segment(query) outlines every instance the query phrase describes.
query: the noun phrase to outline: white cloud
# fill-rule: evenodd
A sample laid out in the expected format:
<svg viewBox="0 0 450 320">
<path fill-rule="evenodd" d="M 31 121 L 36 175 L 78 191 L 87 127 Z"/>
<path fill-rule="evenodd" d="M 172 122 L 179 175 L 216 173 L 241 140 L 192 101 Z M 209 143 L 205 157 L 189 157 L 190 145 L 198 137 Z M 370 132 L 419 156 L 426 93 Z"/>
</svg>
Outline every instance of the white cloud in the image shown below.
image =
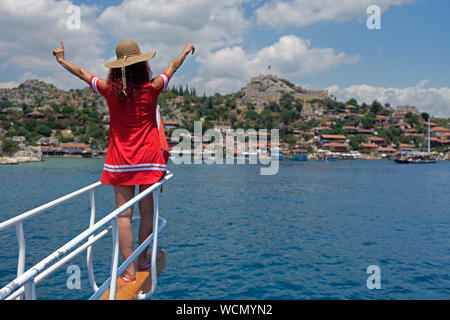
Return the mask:
<svg viewBox="0 0 450 320">
<path fill-rule="evenodd" d="M 244 0 L 211 1 L 207 0 L 125 0 L 117 6 L 108 6 L 102 13 L 97 6 L 81 5 L 81 30 L 69 30 L 66 25 L 67 20 L 70 15 L 67 11 L 72 2 L 68 0 L 24 0 L 18 1 L 6 0 L 0 2 L 0 28 L 3 32 L 0 42 L 0 69 L 15 71 L 23 75 L 15 81 L 27 80 L 23 76 L 29 76 L 48 81 L 64 89 L 84 87 L 85 83 L 67 73 L 52 57 L 51 52 L 63 39 L 65 46 L 67 60 L 86 69 L 90 72 L 102 77 L 106 76 L 107 70 L 103 66 L 105 60 L 115 59 L 114 51 L 105 54 L 104 49 L 107 45 L 114 47 L 117 42 L 124 38 L 132 38 L 139 42 L 142 51 L 157 51 L 157 57 L 151 61 L 152 68 L 156 73 L 161 71 L 183 50 L 185 38 L 189 38 L 197 49 L 194 58 L 206 55 L 212 50 L 241 43 L 250 24 L 244 17 L 241 5 Z M 176 75 L 174 83 L 183 77 L 181 72 Z"/>
<path fill-rule="evenodd" d="M 139 43 L 143 51 L 157 51 L 157 55 L 152 63 L 159 69 L 166 67 L 168 63 L 178 55 L 184 47 L 184 43 L 187 37 L 197 48 L 196 55 L 201 55 L 213 49 L 241 42 L 246 31 L 250 24 L 244 17 L 241 7 L 242 0 L 227 0 L 223 1 L 195 0 L 186 1 L 182 0 L 125 0 L 120 5 L 108 7 L 99 17 L 99 24 L 113 36 L 117 41 L 124 38 L 132 38 Z"/>
<path fill-rule="evenodd" d="M 421 80 L 418 85 L 412 87 L 398 88 L 388 87 L 390 88 L 372 86 L 364 84 L 360 85 L 356 85 L 341 89 L 336 84 L 328 88 L 330 94 L 335 95 L 340 101 L 347 101 L 351 98 L 355 98 L 360 103 L 365 102 L 370 103 L 376 100 L 382 103 L 389 103 L 393 106 L 404 105 L 410 105 L 418 107 L 422 111 L 430 113 L 432 116 L 445 117 L 450 117 L 450 87 L 434 88 L 433 87 L 425 88 L 429 80 Z"/>
<path fill-rule="evenodd" d="M 358 17 L 365 20 L 368 16 L 366 12 L 367 7 L 374 4 L 378 5 L 383 13 L 391 6 L 398 6 L 415 0 L 379 0 L 375 2 L 372 0 L 314 0 L 292 0 L 290 1 L 276 1 L 268 3 L 259 8 L 255 12 L 257 23 L 265 24 L 275 28 L 287 26 L 306 26 L 321 21 L 348 21 Z"/>
<path fill-rule="evenodd" d="M 0 82 L 0 89 L 8 89 L 15 88 L 19 86 L 19 83 L 18 83 L 14 81 L 9 81 L 7 82 Z"/>
<path fill-rule="evenodd" d="M 73 2 L 66 0 L 59 1 L 51 0 L 26 0 L 14 1 L 9 0 L 0 2 L 0 28 L 2 32 L 2 37 L 0 41 L 0 59 L 3 67 L 13 68 L 40 79 L 50 79 L 52 83 L 62 88 L 83 87 L 84 83 L 70 75 L 57 64 L 52 54 L 53 49 L 59 46 L 61 39 L 65 42 L 66 58 L 73 63 L 80 65 L 94 73 L 100 74 L 105 71 L 102 67 L 103 59 L 99 58 L 103 52 L 102 48 L 106 42 L 102 39 L 102 34 L 95 24 L 95 19 L 98 9 L 94 6 L 81 6 L 81 28 L 77 30 L 68 30 L 66 23 L 69 16 L 67 9 Z"/>
<path fill-rule="evenodd" d="M 199 77 L 193 80 L 193 84 L 198 85 L 204 83 L 205 91 L 211 94 L 216 92 L 227 93 L 239 89 L 249 81 L 251 77 L 267 72 L 269 64 L 271 67 L 270 72 L 276 74 L 281 77 L 293 80 L 327 71 L 342 64 L 355 63 L 359 60 L 359 56 L 349 56 L 343 52 L 337 53 L 331 48 L 317 48 L 311 47 L 311 42 L 293 35 L 287 35 L 281 37 L 278 41 L 270 46 L 266 47 L 255 53 L 246 53 L 243 48 L 238 46 L 223 48 L 213 53 L 209 53 L 198 58 L 200 63 L 199 72 Z"/>
</svg>

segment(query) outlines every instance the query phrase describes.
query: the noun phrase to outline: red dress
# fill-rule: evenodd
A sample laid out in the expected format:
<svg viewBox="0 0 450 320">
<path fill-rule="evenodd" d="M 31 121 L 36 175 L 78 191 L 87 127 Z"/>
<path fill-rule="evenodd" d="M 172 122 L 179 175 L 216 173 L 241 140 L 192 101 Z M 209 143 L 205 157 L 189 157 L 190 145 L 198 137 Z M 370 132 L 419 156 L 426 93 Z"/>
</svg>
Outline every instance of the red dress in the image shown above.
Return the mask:
<svg viewBox="0 0 450 320">
<path fill-rule="evenodd" d="M 102 184 L 117 185 L 134 185 L 153 184 L 159 181 L 165 176 L 167 160 L 162 152 L 168 153 L 168 148 L 163 151 L 160 139 L 166 144 L 164 130 L 159 115 L 159 108 L 157 108 L 157 99 L 162 90 L 168 86 L 169 77 L 164 72 L 161 76 L 165 83 L 159 88 L 154 88 L 151 83 L 144 84 L 135 97 L 131 97 L 124 102 L 120 102 L 117 96 L 110 94 L 107 88 L 101 88 L 98 84 L 99 78 L 93 76 L 90 80 L 92 89 L 106 98 L 109 107 L 110 117 L 109 143 L 101 180 Z M 161 128 L 163 137 L 161 137 Z"/>
</svg>

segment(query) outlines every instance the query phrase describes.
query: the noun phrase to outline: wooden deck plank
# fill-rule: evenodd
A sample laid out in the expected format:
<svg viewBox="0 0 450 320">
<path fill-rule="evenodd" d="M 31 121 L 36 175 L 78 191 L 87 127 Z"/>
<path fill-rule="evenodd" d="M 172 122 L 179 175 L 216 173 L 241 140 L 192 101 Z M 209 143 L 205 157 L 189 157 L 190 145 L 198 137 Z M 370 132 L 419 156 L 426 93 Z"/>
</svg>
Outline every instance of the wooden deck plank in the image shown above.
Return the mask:
<svg viewBox="0 0 450 320">
<path fill-rule="evenodd" d="M 138 295 L 141 291 L 144 292 L 148 292 L 151 287 L 151 270 L 150 268 L 144 271 L 136 271 L 136 280 L 132 282 L 125 282 L 119 277 L 117 281 L 116 300 L 137 300 Z M 157 259 L 157 277 L 159 277 L 165 267 L 167 263 L 165 250 L 158 250 Z M 109 296 L 109 289 L 101 296 L 100 300 L 108 300 Z"/>
</svg>

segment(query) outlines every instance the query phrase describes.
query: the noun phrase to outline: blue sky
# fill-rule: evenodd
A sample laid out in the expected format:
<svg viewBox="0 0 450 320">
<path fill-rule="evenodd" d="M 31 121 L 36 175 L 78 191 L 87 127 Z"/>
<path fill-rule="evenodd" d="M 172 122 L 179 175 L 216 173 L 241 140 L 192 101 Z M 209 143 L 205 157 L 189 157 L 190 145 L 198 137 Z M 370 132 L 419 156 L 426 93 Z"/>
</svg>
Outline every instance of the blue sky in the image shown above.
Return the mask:
<svg viewBox="0 0 450 320">
<path fill-rule="evenodd" d="M 196 55 L 189 58 L 173 79 L 172 84 L 187 83 L 208 94 L 233 92 L 244 86 L 254 76 L 267 72 L 267 65 L 271 65 L 272 72 L 301 86 L 318 89 L 327 89 L 342 100 L 352 97 L 368 102 L 377 100 L 395 105 L 410 104 L 439 116 L 450 116 L 449 62 L 450 0 L 345 0 L 337 1 L 325 0 L 309 1 L 303 0 L 269 1 L 226 0 L 221 2 L 202 0 L 131 0 L 95 1 L 19 0 L 0 4 L 0 14 L 8 32 L 0 38 L 0 87 L 11 87 L 29 78 L 38 78 L 63 88 L 80 87 L 85 85 L 58 68 L 47 54 L 51 45 L 57 46 L 59 38 L 65 40 L 68 59 L 103 77 L 107 73 L 101 64 L 113 58 L 115 44 L 124 37 L 136 39 L 144 51 L 157 50 L 157 57 L 151 63 L 154 73 L 161 72 L 183 47 L 183 39 L 189 37 L 197 49 Z M 68 15 L 65 10 L 71 3 L 81 6 L 81 30 L 65 30 L 64 21 Z M 366 26 L 366 8 L 370 3 L 381 7 L 381 30 L 369 30 Z M 19 57 L 11 58 L 13 52 L 19 52 Z"/>
</svg>

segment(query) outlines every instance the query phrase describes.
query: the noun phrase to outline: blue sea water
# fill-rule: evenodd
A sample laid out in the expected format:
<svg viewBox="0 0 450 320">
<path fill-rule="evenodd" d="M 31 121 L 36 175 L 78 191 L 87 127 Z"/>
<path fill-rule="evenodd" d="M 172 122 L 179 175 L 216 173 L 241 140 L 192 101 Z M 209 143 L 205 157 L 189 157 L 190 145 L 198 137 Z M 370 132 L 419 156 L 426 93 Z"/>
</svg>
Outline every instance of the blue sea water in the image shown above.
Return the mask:
<svg viewBox="0 0 450 320">
<path fill-rule="evenodd" d="M 168 264 L 158 281 L 158 287 L 153 299 L 448 299 L 450 295 L 450 196 L 450 162 L 425 165 L 400 165 L 390 161 L 310 161 L 306 162 L 281 162 L 278 175 L 261 177 L 258 165 L 168 165 L 175 176 L 165 187 L 160 199 L 160 214 L 167 219 L 168 225 L 159 238 L 160 247 L 166 248 Z M 0 222 L 99 180 L 103 163 L 103 159 L 48 159 L 41 163 L 0 166 Z M 24 227 L 27 246 L 27 267 L 30 267 L 88 227 L 90 210 L 88 195 L 83 195 L 75 200 L 26 221 Z M 82 254 L 37 286 L 38 299 L 86 299 L 91 295 L 86 264 L 86 255 Z M 14 227 L 0 232 L 0 288 L 16 277 L 17 247 Z M 111 252 L 111 238 L 110 234 L 94 246 L 94 263 L 97 281 L 100 285 L 108 277 Z M 114 209 L 112 187 L 103 185 L 96 193 L 97 221 Z M 67 267 L 73 263 L 81 268 L 81 289 L 68 290 L 67 285 Z M 369 290 L 366 284 L 369 265 L 378 265 L 381 271 L 381 290 Z"/>
</svg>

